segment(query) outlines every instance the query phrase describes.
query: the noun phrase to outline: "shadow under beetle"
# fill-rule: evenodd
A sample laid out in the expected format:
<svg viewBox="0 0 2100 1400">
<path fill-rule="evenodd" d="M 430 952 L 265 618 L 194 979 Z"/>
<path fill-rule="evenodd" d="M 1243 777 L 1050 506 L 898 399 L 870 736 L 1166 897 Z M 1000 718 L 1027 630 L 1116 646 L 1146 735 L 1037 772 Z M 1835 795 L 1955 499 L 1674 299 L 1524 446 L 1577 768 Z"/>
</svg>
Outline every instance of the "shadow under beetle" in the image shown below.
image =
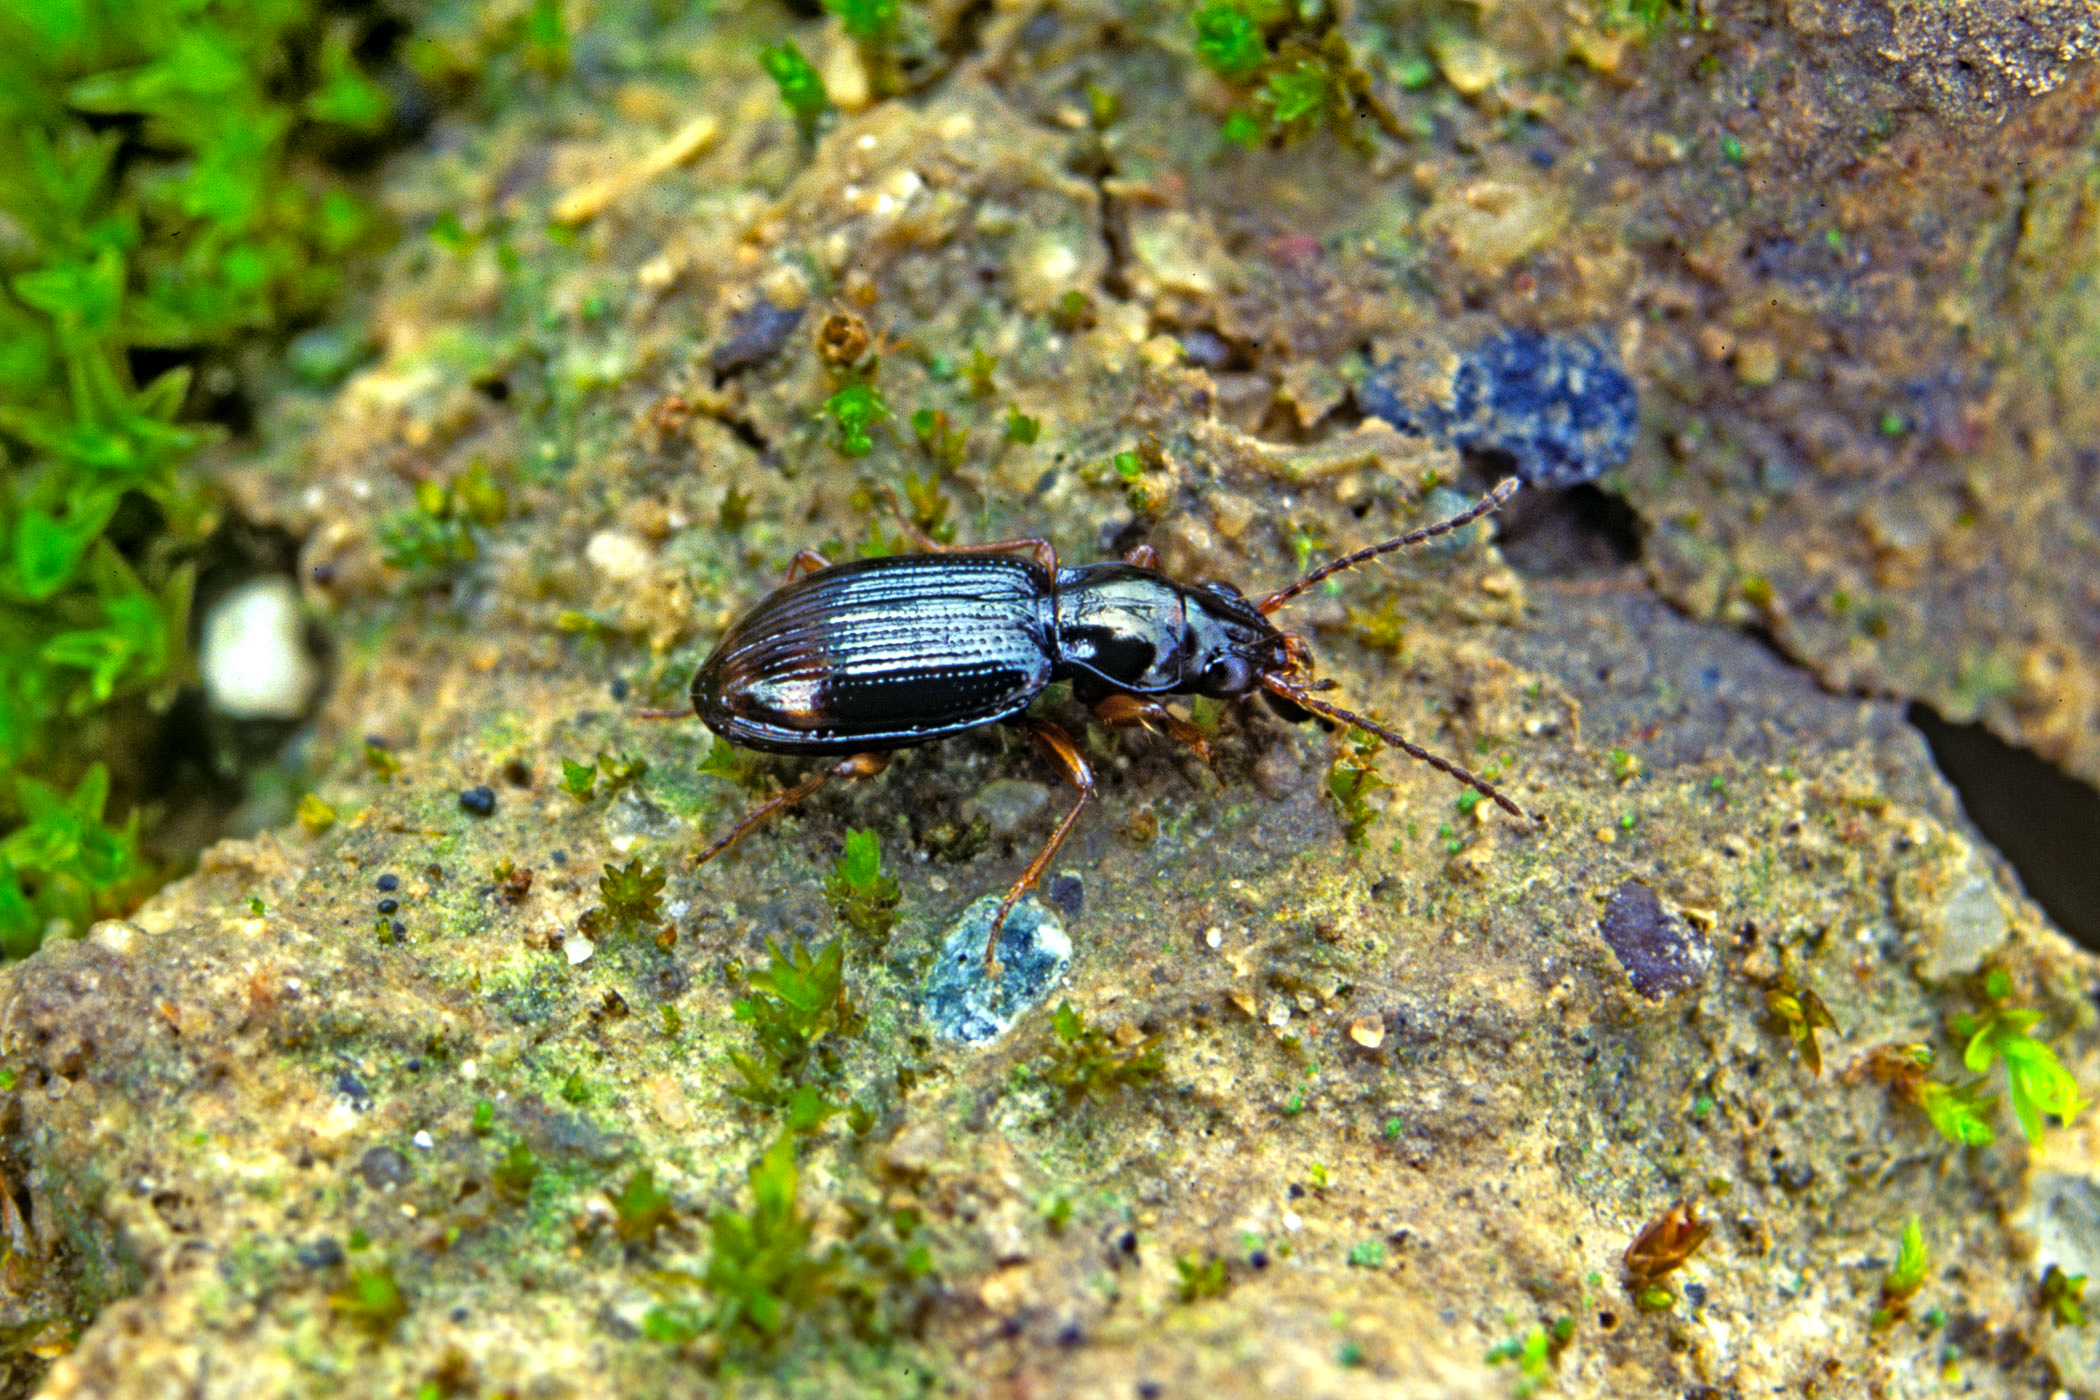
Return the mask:
<svg viewBox="0 0 2100 1400">
<path fill-rule="evenodd" d="M 903 522 L 924 553 L 833 564 L 811 550 L 797 553 L 784 584 L 735 622 L 691 682 L 692 709 L 717 736 L 736 745 L 775 753 L 847 756 L 764 801 L 696 858 L 703 865 L 768 817 L 803 800 L 832 778 L 864 779 L 884 770 L 891 750 L 939 740 L 994 722 L 1020 726 L 1078 795 L 1047 841 L 1007 892 L 990 926 L 985 958 L 992 965 L 1003 920 L 1054 858 L 1095 790 L 1093 774 L 1071 736 L 1061 726 L 1023 713 L 1046 686 L 1068 679 L 1077 698 L 1108 726 L 1156 726 L 1211 761 L 1201 734 L 1158 702 L 1169 694 L 1243 700 L 1258 691 L 1287 720 L 1317 715 L 1359 728 L 1462 782 L 1522 819 L 1526 814 L 1511 799 L 1462 766 L 1424 750 L 1378 722 L 1314 697 L 1334 682 L 1312 680 L 1310 648 L 1266 618 L 1331 575 L 1368 560 L 1459 529 L 1502 505 L 1518 487 L 1511 478 L 1456 516 L 1345 555 L 1256 600 L 1223 581 L 1191 586 L 1159 573 L 1154 549 L 1140 545 L 1121 561 L 1062 568 L 1049 540 L 1030 537 L 967 546 L 941 545 Z"/>
</svg>

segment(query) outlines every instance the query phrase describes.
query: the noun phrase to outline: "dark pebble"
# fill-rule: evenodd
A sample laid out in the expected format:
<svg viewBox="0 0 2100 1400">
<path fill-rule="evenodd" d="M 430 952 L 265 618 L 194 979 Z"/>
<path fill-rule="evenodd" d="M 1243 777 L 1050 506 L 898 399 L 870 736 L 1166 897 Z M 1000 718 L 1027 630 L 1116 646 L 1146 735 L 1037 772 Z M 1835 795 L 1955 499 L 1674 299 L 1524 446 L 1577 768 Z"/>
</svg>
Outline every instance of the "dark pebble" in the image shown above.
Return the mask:
<svg viewBox="0 0 2100 1400">
<path fill-rule="evenodd" d="M 764 364 L 778 353 L 802 318 L 803 310 L 777 307 L 760 295 L 750 307 L 734 316 L 727 327 L 727 337 L 710 353 L 709 364 L 717 383 L 743 370 Z"/>
<path fill-rule="evenodd" d="M 333 1086 L 336 1092 L 350 1101 L 353 1107 L 360 1111 L 370 1107 L 373 1098 L 369 1089 L 354 1073 L 346 1070 L 339 1073 L 335 1079 Z"/>
<path fill-rule="evenodd" d="M 390 927 L 390 933 L 397 942 L 405 936 L 405 924 L 398 919 L 391 922 Z"/>
<path fill-rule="evenodd" d="M 1566 487 L 1592 481 L 1628 458 L 1637 425 L 1637 389 L 1611 349 L 1578 336 L 1509 330 L 1490 337 L 1460 357 L 1442 398 L 1421 386 L 1417 367 L 1397 359 L 1374 369 L 1355 392 L 1360 409 L 1404 431 L 1447 443 L 1463 452 L 1505 458 L 1520 480 L 1532 487 Z"/>
<path fill-rule="evenodd" d="M 617 702 L 623 702 L 628 698 L 630 691 L 629 682 L 624 678 L 616 677 L 609 683 L 609 691 L 612 698 Z"/>
<path fill-rule="evenodd" d="M 332 1237 L 322 1237 L 299 1249 L 295 1256 L 304 1267 L 317 1270 L 335 1268 L 344 1263 L 345 1255 L 341 1245 Z"/>
<path fill-rule="evenodd" d="M 383 898 L 377 902 L 377 911 L 383 915 L 393 915 L 398 911 L 399 903 L 395 898 Z"/>
<path fill-rule="evenodd" d="M 390 893 L 399 888 L 399 878 L 391 872 L 378 877 L 376 884 L 377 889 L 384 893 Z"/>
<path fill-rule="evenodd" d="M 357 1169 L 358 1173 L 369 1187 L 376 1190 L 399 1186 L 409 1181 L 411 1175 L 408 1161 L 402 1153 L 392 1147 L 378 1146 L 366 1151 L 360 1159 Z"/>
<path fill-rule="evenodd" d="M 492 815 L 496 807 L 496 799 L 494 791 L 486 786 L 479 786 L 461 791 L 459 798 L 460 805 L 468 814 L 480 817 L 486 817 Z"/>
<path fill-rule="evenodd" d="M 1618 958 L 1638 994 L 1653 1001 L 1700 986 L 1712 958 L 1711 948 L 1702 934 L 1669 914 L 1651 889 L 1636 881 L 1626 880 L 1610 896 L 1598 932 Z"/>
</svg>

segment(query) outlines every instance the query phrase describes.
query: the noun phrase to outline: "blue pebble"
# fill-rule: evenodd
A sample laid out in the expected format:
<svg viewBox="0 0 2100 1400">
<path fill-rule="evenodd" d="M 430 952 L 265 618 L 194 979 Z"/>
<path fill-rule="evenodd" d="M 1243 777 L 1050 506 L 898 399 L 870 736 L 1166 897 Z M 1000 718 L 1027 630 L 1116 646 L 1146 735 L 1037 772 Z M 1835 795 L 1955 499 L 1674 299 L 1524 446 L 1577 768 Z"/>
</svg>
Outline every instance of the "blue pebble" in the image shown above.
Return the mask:
<svg viewBox="0 0 2100 1400">
<path fill-rule="evenodd" d="M 1359 407 L 1402 431 L 1444 442 L 1463 452 L 1507 456 L 1518 479 L 1533 487 L 1566 487 L 1592 481 L 1628 458 L 1639 417 L 1635 386 L 1610 349 L 1581 337 L 1512 330 L 1492 336 L 1462 356 L 1450 380 L 1448 399 L 1406 397 L 1409 380 L 1399 359 L 1375 368 L 1355 392 Z"/>
<path fill-rule="evenodd" d="M 479 786 L 461 791 L 459 795 L 459 801 L 461 808 L 471 815 L 479 817 L 487 817 L 496 810 L 496 797 L 494 792 L 489 786 Z"/>
</svg>

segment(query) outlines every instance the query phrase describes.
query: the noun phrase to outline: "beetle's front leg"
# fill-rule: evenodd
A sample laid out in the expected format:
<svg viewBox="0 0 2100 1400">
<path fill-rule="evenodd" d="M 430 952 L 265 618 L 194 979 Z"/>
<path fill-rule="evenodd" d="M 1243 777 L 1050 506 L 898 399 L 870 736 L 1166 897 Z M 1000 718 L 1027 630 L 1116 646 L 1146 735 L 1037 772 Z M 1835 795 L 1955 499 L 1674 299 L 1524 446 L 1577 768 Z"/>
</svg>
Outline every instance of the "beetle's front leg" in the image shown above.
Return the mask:
<svg viewBox="0 0 2100 1400">
<path fill-rule="evenodd" d="M 726 834 L 695 857 L 695 866 L 703 865 L 725 850 L 752 829 L 775 814 L 804 800 L 832 778 L 865 779 L 882 772 L 891 759 L 887 752 L 869 752 L 855 755 L 826 769 L 821 769 L 763 802 L 749 813 Z"/>
<path fill-rule="evenodd" d="M 1096 789 L 1092 771 L 1071 736 L 1054 723 L 1025 716 L 1015 722 L 1026 730 L 1041 752 L 1056 765 L 1065 781 L 1078 793 L 1077 799 L 1045 844 L 1006 895 L 995 914 L 988 931 L 985 958 L 988 975 L 994 979 L 998 977 L 997 944 L 1005 921 L 1014 905 L 1039 879 L 1066 839 Z"/>
<path fill-rule="evenodd" d="M 1093 714 L 1111 728 L 1135 726 L 1149 730 L 1162 729 L 1172 738 L 1192 748 L 1204 762 L 1214 768 L 1214 758 L 1206 739 L 1194 726 L 1174 715 L 1162 704 L 1127 694 L 1112 693 L 1092 705 Z"/>
</svg>

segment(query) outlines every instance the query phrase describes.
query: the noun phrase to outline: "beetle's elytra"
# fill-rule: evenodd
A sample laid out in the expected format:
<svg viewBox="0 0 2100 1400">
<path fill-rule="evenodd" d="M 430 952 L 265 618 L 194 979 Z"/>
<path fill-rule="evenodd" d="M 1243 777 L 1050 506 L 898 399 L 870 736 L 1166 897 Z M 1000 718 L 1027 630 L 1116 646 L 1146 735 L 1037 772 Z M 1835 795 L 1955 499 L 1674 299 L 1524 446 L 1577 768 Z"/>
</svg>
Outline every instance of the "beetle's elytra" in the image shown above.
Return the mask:
<svg viewBox="0 0 2100 1400">
<path fill-rule="evenodd" d="M 1158 572 L 1155 552 L 1143 545 L 1121 561 L 1062 568 L 1049 541 L 1031 537 L 970 546 L 943 546 L 913 531 L 925 553 L 832 564 L 808 550 L 798 554 L 786 583 L 735 622 L 691 682 L 692 710 L 720 737 L 733 744 L 778 753 L 842 756 L 757 807 L 697 858 L 703 864 L 772 814 L 803 800 L 830 778 L 865 778 L 883 770 L 890 752 L 1001 721 L 1023 727 L 1078 797 L 1004 898 L 990 927 L 988 963 L 1009 910 L 1044 872 L 1094 792 L 1094 777 L 1074 741 L 1060 726 L 1024 712 L 1045 687 L 1064 679 L 1105 724 L 1156 727 L 1210 759 L 1203 736 L 1159 702 L 1172 694 L 1242 700 L 1258 692 L 1287 719 L 1317 714 L 1364 730 L 1466 784 L 1520 818 L 1524 811 L 1489 783 L 1369 719 L 1315 697 L 1309 651 L 1301 640 L 1274 627 L 1267 617 L 1324 579 L 1370 559 L 1460 528 L 1504 503 L 1518 484 L 1506 479 L 1468 511 L 1341 557 L 1258 599 L 1224 583 L 1186 584 Z"/>
</svg>

